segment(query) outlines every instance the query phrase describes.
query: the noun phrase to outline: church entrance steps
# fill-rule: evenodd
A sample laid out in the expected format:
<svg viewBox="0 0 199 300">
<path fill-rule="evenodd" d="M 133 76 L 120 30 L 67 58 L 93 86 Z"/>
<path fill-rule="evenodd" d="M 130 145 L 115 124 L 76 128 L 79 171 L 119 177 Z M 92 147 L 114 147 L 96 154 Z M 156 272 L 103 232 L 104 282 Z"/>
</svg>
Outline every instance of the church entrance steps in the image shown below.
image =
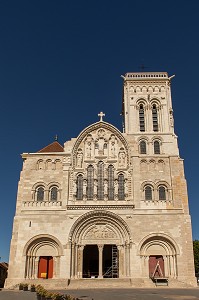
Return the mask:
<svg viewBox="0 0 199 300">
<path fill-rule="evenodd" d="M 23 279 L 19 281 L 14 285 L 10 285 L 7 281 L 5 288 L 10 290 L 17 289 L 18 289 L 19 285 L 19 283 L 26 283 L 29 285 L 33 284 L 38 285 L 40 284 L 41 285 L 45 288 L 48 289 L 65 289 L 68 287 L 69 283 L 69 279 L 27 279 L 25 280 Z"/>
<path fill-rule="evenodd" d="M 151 280 L 150 278 L 131 278 L 131 287 L 136 288 L 154 288 L 155 286 L 155 285 Z"/>
<path fill-rule="evenodd" d="M 68 288 L 73 289 L 77 288 L 81 289 L 94 288 L 130 288 L 131 286 L 131 280 L 130 278 L 124 279 L 113 278 L 107 279 L 104 278 L 100 279 L 88 279 L 84 278 L 86 279 L 74 279 L 70 280 L 70 284 L 69 284 Z"/>
<path fill-rule="evenodd" d="M 197 286 L 197 285 L 195 282 L 195 285 L 190 283 L 189 285 L 187 282 L 184 282 L 177 279 L 171 278 L 170 277 L 168 284 L 169 287 L 172 288 L 193 288 L 193 286 Z M 196 282 L 196 280 L 194 281 Z"/>
</svg>

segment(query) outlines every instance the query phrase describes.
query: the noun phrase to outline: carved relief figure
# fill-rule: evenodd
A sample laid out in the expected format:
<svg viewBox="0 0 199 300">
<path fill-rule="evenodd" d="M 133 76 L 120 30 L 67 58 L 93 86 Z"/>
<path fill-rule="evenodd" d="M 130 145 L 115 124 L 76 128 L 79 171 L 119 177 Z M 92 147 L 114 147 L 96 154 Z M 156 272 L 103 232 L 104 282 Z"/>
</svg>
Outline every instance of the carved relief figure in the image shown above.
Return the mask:
<svg viewBox="0 0 199 300">
<path fill-rule="evenodd" d="M 91 158 L 92 147 L 91 146 L 91 142 L 87 142 L 86 145 L 86 156 L 87 158 Z"/>
<path fill-rule="evenodd" d="M 115 238 L 117 237 L 115 233 L 111 229 L 106 226 L 108 225 L 96 225 L 87 233 L 85 238 L 88 239 L 98 239 L 111 238 Z"/>
<path fill-rule="evenodd" d="M 125 167 L 126 161 L 126 156 L 125 152 L 121 147 L 121 149 L 118 156 L 118 166 L 121 167 Z"/>
<path fill-rule="evenodd" d="M 82 166 L 83 154 L 81 150 L 82 149 L 79 149 L 77 154 L 76 165 L 77 167 L 81 168 Z"/>
</svg>

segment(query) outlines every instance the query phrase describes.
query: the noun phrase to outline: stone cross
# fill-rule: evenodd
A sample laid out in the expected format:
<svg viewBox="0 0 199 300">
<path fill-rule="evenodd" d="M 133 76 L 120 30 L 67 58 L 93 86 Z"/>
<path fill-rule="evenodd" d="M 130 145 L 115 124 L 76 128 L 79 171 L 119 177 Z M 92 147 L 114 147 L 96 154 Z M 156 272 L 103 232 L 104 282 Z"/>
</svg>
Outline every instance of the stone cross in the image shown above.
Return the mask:
<svg viewBox="0 0 199 300">
<path fill-rule="evenodd" d="M 103 119 L 103 115 L 104 116 L 106 115 L 102 112 L 101 112 L 97 115 L 100 117 L 100 121 L 103 121 L 102 117 Z"/>
</svg>

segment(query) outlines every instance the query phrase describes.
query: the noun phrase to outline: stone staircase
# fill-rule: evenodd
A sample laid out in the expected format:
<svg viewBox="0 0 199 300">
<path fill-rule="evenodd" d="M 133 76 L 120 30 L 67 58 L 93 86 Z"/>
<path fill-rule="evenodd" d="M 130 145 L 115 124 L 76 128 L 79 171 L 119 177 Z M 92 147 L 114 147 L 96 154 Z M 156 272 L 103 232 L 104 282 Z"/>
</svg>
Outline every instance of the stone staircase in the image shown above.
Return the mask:
<svg viewBox="0 0 199 300">
<path fill-rule="evenodd" d="M 71 289 L 78 289 L 97 288 L 130 288 L 131 286 L 131 279 L 120 279 L 116 278 L 104 279 L 106 278 L 98 279 L 94 279 L 87 278 L 83 279 L 71 279 L 68 288 Z"/>
</svg>

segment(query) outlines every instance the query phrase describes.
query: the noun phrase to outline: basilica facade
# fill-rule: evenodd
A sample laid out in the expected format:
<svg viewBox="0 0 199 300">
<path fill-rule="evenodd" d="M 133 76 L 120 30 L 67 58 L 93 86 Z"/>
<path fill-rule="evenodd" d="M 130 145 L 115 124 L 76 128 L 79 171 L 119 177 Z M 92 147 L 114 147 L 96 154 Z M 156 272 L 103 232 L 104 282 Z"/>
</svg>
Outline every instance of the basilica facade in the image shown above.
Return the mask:
<svg viewBox="0 0 199 300">
<path fill-rule="evenodd" d="M 158 282 L 166 282 L 170 286 L 196 286 L 194 274 L 191 226 L 188 204 L 187 190 L 183 162 L 179 155 L 177 137 L 174 132 L 174 122 L 170 87 L 171 79 L 166 72 L 144 72 L 140 73 L 128 73 L 123 76 L 123 132 L 105 121 L 104 113 L 100 112 L 98 121 L 84 129 L 77 137 L 65 142 L 63 146 L 56 141 L 35 153 L 22 153 L 23 167 L 20 177 L 10 252 L 9 272 L 5 287 L 11 287 L 23 281 L 48 283 L 52 288 L 58 284 L 63 287 L 77 283 L 95 282 L 96 286 L 103 281 L 122 284 L 122 280 L 132 286 L 152 286 Z"/>
</svg>

